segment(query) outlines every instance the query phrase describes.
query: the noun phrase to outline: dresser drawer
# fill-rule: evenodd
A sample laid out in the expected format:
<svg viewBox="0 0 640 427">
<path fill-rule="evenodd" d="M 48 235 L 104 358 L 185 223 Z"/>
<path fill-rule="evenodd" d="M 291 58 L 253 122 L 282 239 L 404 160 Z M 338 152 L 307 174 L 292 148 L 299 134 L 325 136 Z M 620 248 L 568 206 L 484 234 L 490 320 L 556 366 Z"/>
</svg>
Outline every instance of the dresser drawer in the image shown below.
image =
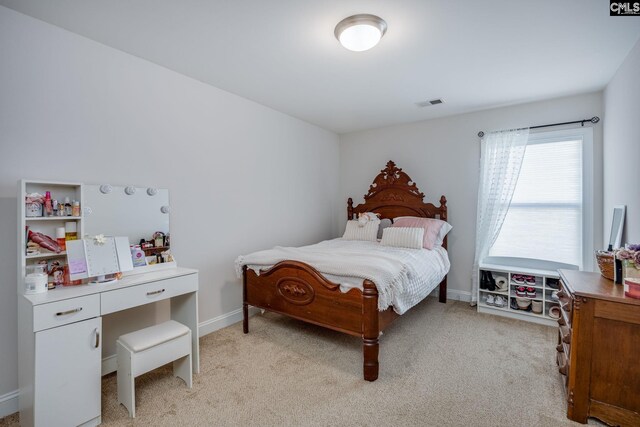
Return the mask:
<svg viewBox="0 0 640 427">
<path fill-rule="evenodd" d="M 153 302 L 164 300 L 179 295 L 196 291 L 198 290 L 198 274 L 191 274 L 183 276 L 176 277 L 114 290 L 102 293 L 101 300 L 101 311 L 103 315 Z"/>
<path fill-rule="evenodd" d="M 560 374 L 566 377 L 568 377 L 569 373 L 569 360 L 566 354 L 562 350 L 561 352 L 557 352 L 557 358 L 558 370 Z"/>
<path fill-rule="evenodd" d="M 34 332 L 43 330 L 91 318 L 100 316 L 100 295 L 96 294 L 82 297 L 73 298 L 65 300 L 49 303 L 34 306 L 33 312 L 34 328 Z"/>
<path fill-rule="evenodd" d="M 567 289 L 561 279 L 560 281 L 560 289 L 557 294 L 558 296 L 562 315 L 568 325 L 571 325 L 572 317 L 571 319 L 573 308 L 573 298 L 571 294 Z"/>
</svg>

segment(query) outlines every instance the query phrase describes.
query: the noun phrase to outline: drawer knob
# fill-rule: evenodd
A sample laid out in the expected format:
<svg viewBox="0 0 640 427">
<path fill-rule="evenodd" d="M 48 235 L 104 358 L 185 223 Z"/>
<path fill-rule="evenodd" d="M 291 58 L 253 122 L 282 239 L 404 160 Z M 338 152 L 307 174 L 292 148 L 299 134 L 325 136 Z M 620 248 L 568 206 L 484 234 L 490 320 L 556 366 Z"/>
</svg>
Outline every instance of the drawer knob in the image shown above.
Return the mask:
<svg viewBox="0 0 640 427">
<path fill-rule="evenodd" d="M 160 294 L 164 292 L 166 290 L 164 289 L 160 289 L 162 290 L 151 291 L 146 293 L 147 296 L 150 296 Z"/>
<path fill-rule="evenodd" d="M 77 308 L 61 312 L 57 312 L 56 315 L 57 316 L 62 316 L 71 314 L 79 312 L 82 310 L 82 306 Z"/>
</svg>

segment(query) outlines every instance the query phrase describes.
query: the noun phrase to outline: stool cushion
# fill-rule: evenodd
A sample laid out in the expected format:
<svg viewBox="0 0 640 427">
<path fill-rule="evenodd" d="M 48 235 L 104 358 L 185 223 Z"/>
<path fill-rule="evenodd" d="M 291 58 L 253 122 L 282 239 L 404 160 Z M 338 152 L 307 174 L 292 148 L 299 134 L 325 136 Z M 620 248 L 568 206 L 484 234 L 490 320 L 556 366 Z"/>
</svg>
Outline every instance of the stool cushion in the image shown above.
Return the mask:
<svg viewBox="0 0 640 427">
<path fill-rule="evenodd" d="M 130 350 L 135 353 L 139 352 L 172 340 L 189 333 L 190 329 L 186 326 L 174 320 L 169 321 L 126 334 L 119 337 L 119 341 Z"/>
</svg>

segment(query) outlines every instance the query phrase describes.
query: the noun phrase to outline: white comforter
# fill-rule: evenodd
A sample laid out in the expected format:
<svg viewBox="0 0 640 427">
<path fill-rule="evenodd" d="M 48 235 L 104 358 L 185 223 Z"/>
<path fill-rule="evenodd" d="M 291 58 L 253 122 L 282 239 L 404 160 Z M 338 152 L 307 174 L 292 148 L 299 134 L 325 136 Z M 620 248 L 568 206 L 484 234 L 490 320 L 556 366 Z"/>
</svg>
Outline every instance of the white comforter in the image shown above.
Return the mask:
<svg viewBox="0 0 640 427">
<path fill-rule="evenodd" d="M 355 287 L 362 289 L 362 280 L 367 279 L 375 283 L 379 294 L 378 309 L 383 311 L 391 305 L 398 314 L 402 314 L 426 297 L 442 280 L 449 270 L 450 266 L 447 251 L 440 246 L 432 250 L 422 249 L 411 249 L 382 246 L 379 242 L 353 241 L 339 238 L 304 247 L 278 247 L 238 257 L 236 261 L 236 272 L 240 278 L 244 264 L 259 274 L 261 269 L 267 269 L 281 261 L 294 260 L 306 263 L 312 266 L 330 280 L 340 284 L 343 293 Z"/>
</svg>

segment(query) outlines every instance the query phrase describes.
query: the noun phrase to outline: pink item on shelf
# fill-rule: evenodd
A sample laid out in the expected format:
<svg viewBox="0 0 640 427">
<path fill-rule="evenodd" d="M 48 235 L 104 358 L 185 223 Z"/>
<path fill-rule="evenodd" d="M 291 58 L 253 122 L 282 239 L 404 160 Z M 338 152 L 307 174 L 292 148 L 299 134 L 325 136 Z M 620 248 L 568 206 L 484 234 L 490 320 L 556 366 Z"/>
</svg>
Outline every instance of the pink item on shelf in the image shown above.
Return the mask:
<svg viewBox="0 0 640 427">
<path fill-rule="evenodd" d="M 394 220 L 392 227 L 401 227 L 422 228 L 424 229 L 423 248 L 428 249 L 433 249 L 437 241 L 438 235 L 445 222 L 437 219 L 413 217 L 401 217 Z"/>
<path fill-rule="evenodd" d="M 60 253 L 62 251 L 60 247 L 57 242 L 50 237 L 41 233 L 28 230 L 28 239 L 37 244 L 41 247 L 56 253 Z"/>
</svg>

